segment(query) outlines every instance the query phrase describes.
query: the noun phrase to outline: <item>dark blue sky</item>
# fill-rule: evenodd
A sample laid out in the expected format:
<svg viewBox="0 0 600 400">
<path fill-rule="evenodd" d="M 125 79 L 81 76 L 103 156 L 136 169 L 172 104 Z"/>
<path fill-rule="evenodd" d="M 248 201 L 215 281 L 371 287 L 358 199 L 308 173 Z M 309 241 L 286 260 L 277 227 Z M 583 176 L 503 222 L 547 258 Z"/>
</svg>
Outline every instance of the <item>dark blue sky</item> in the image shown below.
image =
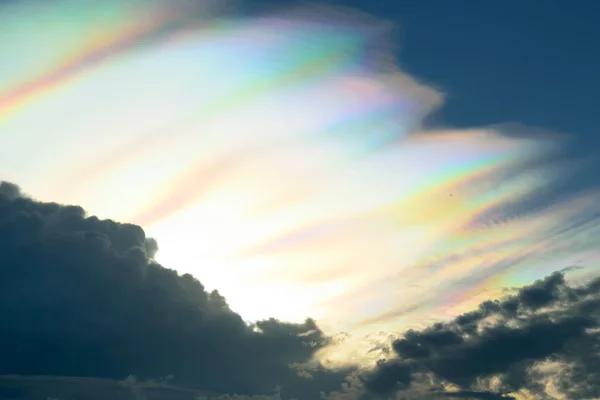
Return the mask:
<svg viewBox="0 0 600 400">
<path fill-rule="evenodd" d="M 348 5 L 391 20 L 401 27 L 400 63 L 407 71 L 447 91 L 449 96 L 440 116 L 445 124 L 457 126 L 473 126 L 505 122 L 517 122 L 576 135 L 589 144 L 600 142 L 594 116 L 600 103 L 600 3 L 593 0 L 505 0 L 501 1 L 485 0 L 340 0 L 336 3 Z"/>
</svg>

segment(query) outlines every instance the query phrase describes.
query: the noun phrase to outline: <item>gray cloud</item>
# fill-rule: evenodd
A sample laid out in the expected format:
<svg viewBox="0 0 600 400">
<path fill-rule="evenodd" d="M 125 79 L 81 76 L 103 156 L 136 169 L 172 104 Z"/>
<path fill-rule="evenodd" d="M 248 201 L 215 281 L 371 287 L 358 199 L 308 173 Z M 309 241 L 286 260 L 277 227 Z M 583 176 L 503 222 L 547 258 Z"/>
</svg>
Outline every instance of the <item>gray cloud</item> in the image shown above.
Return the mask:
<svg viewBox="0 0 600 400">
<path fill-rule="evenodd" d="M 38 202 L 20 195 L 19 189 L 14 184 L 0 183 L 0 355 L 0 374 L 96 377 L 108 379 L 122 379 L 130 375 L 149 380 L 172 376 L 172 383 L 221 393 L 272 394 L 279 384 L 287 397 L 312 398 L 322 390 L 338 388 L 347 372 L 330 372 L 317 365 L 310 368 L 311 379 L 303 378 L 292 365 L 302 365 L 330 341 L 312 319 L 300 324 L 285 323 L 274 319 L 260 321 L 251 327 L 229 308 L 225 298 L 216 291 L 208 293 L 199 281 L 190 275 L 180 275 L 156 263 L 152 258 L 157 249 L 157 243 L 147 238 L 140 227 L 87 216 L 81 207 Z"/>
<path fill-rule="evenodd" d="M 435 395 L 451 398 L 498 399 L 526 390 L 541 399 L 546 398 L 549 384 L 565 398 L 587 398 L 600 396 L 600 370 L 598 329 L 600 325 L 600 278 L 581 286 L 569 286 L 562 272 L 557 272 L 544 279 L 522 288 L 512 295 L 500 300 L 484 302 L 474 311 L 461 315 L 448 323 L 437 323 L 424 330 L 410 330 L 401 338 L 393 342 L 394 357 L 381 362 L 366 378 L 365 388 L 373 395 L 386 396 L 397 391 L 410 388 L 417 374 L 427 374 L 443 386 L 457 387 L 461 390 L 439 392 Z M 556 375 L 543 368 L 550 363 L 561 365 L 564 373 Z"/>
</svg>

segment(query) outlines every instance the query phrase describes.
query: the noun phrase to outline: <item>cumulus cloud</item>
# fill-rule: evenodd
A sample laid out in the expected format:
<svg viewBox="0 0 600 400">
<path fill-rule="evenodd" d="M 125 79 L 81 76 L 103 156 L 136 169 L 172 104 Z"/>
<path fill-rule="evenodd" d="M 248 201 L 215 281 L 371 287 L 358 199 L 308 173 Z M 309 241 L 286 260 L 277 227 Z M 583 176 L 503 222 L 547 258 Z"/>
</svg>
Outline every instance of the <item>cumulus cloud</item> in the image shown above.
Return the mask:
<svg viewBox="0 0 600 400">
<path fill-rule="evenodd" d="M 199 281 L 190 275 L 179 276 L 176 272 L 163 267 L 151 259 L 157 246 L 140 227 L 88 216 L 81 207 L 38 202 L 20 195 L 18 187 L 9 183 L 0 183 L 0 349 L 0 374 L 74 376 L 121 379 L 133 374 L 143 380 L 172 376 L 173 383 L 221 393 L 268 394 L 283 384 L 287 395 L 312 398 L 311 386 L 333 390 L 342 382 L 345 373 L 327 373 L 314 362 L 310 369 L 312 380 L 301 377 L 294 365 L 306 364 L 329 340 L 312 319 L 299 324 L 286 323 L 271 319 L 249 325 L 230 309 L 224 297 L 216 291 L 207 292 Z"/>
<path fill-rule="evenodd" d="M 446 390 L 432 394 L 443 398 L 508 399 L 528 395 L 535 399 L 558 398 L 595 398 L 600 396 L 599 342 L 598 331 L 600 324 L 600 279 L 593 280 L 584 285 L 568 285 L 563 272 L 557 272 L 524 288 L 503 299 L 483 302 L 475 311 L 463 314 L 449 322 L 434 324 L 424 330 L 410 330 L 392 343 L 393 357 L 380 361 L 376 368 L 365 375 L 364 387 L 371 395 L 386 396 L 399 391 L 410 393 L 411 386 L 427 376 Z M 556 373 L 558 365 L 561 373 Z"/>
</svg>

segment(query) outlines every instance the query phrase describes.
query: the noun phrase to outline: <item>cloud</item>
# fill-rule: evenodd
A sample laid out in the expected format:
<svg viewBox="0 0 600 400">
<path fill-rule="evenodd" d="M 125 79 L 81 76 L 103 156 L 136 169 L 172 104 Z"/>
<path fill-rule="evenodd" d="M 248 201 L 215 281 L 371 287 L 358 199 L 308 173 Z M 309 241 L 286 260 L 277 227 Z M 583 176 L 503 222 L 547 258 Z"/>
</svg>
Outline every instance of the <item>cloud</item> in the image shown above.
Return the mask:
<svg viewBox="0 0 600 400">
<path fill-rule="evenodd" d="M 348 399 L 399 392 L 417 399 L 460 398 L 496 399 L 529 396 L 578 398 L 596 393 L 593 330 L 595 320 L 573 310 L 596 296 L 567 285 L 562 274 L 552 275 L 499 302 L 483 302 L 476 312 L 462 312 L 501 291 L 573 264 L 585 265 L 582 274 L 598 264 L 599 193 L 577 187 L 573 158 L 555 158 L 563 139 L 522 126 L 500 126 L 463 130 L 427 130 L 422 121 L 442 103 L 443 94 L 399 70 L 388 26 L 363 15 L 317 7 L 246 17 L 227 12 L 224 19 L 211 7 L 189 10 L 189 0 L 144 2 L 135 0 L 90 7 L 74 1 L 61 1 L 46 10 L 41 2 L 19 2 L 27 7 L 2 8 L 0 49 L 11 56 L 0 80 L 0 148 L 7 149 L 0 161 L 1 179 L 12 177 L 43 198 L 81 204 L 99 214 L 131 220 L 160 237 L 162 252 L 140 227 L 88 216 L 80 207 L 37 202 L 23 196 L 16 185 L 2 183 L 0 217 L 0 342 L 8 357 L 0 361 L 0 373 L 78 375 L 120 379 L 131 374 L 150 380 L 172 375 L 174 384 L 222 392 L 225 399 L 333 398 Z M 366 372 L 353 367 L 328 370 L 336 351 L 343 363 L 375 359 L 385 353 L 396 355 Z M 365 339 L 358 330 L 402 329 L 419 324 L 387 348 L 386 341 Z M 346 354 L 323 331 L 325 326 L 353 331 Z M 190 271 L 221 292 L 208 290 L 193 277 L 163 268 L 155 258 L 180 271 Z M 271 315 L 300 321 L 306 314 L 322 318 L 292 324 L 262 317 Z M 423 328 L 424 323 L 441 319 L 453 321 Z M 358 342 L 373 350 L 365 357 Z"/>
<path fill-rule="evenodd" d="M 97 216 L 137 223 L 162 244 L 156 259 L 173 269 L 199 276 L 208 289 L 217 288 L 246 320 L 274 317 L 299 322 L 309 315 L 320 320 L 326 331 L 400 329 L 417 320 L 452 317 L 506 286 L 523 284 L 581 259 L 589 271 L 594 227 L 580 223 L 568 233 L 557 230 L 571 220 L 589 220 L 597 226 L 592 207 L 561 191 L 574 178 L 568 171 L 574 160 L 554 159 L 563 139 L 520 125 L 430 130 L 423 121 L 442 104 L 443 93 L 400 69 L 393 27 L 375 18 L 337 7 L 303 6 L 271 12 L 239 13 L 228 5 L 236 2 L 177 0 L 84 2 L 60 0 L 50 7 L 42 1 L 24 0 L 0 11 L 1 45 L 9 61 L 0 74 L 0 116 L 1 178 L 15 180 L 39 199 L 81 205 Z"/>
<path fill-rule="evenodd" d="M 87 216 L 81 207 L 38 202 L 21 195 L 17 185 L 1 182 L 0 187 L 0 354 L 0 374 L 70 376 L 122 379 L 130 375 L 149 380 L 172 376 L 172 383 L 222 393 L 261 394 L 272 393 L 278 385 L 283 385 L 286 395 L 313 399 L 312 385 L 317 385 L 319 390 L 332 390 L 338 387 L 347 373 L 326 371 L 316 363 L 307 369 L 311 379 L 299 376 L 299 369 L 290 365 L 303 365 L 311 361 L 313 355 L 330 341 L 312 319 L 299 324 L 285 323 L 271 318 L 249 325 L 230 309 L 224 297 L 216 291 L 207 292 L 199 281 L 189 275 L 182 276 L 156 263 L 152 257 L 158 247 L 140 227 Z"/>
<path fill-rule="evenodd" d="M 600 278 L 577 285 L 568 283 L 562 270 L 517 290 L 502 299 L 485 301 L 475 310 L 419 330 L 409 330 L 391 341 L 387 355 L 374 366 L 328 369 L 313 356 L 336 340 L 325 335 L 313 319 L 297 324 L 270 319 L 248 324 L 229 307 L 225 298 L 216 291 L 209 292 L 191 275 L 180 275 L 157 264 L 152 257 L 159 246 L 137 226 L 87 216 L 81 207 L 38 202 L 23 195 L 17 186 L 3 181 L 0 185 L 0 291 L 0 375 L 14 375 L 0 379 L 0 391 L 22 395 L 45 388 L 64 392 L 66 378 L 83 392 L 92 387 L 101 387 L 100 393 L 141 391 L 171 398 L 201 395 L 212 400 L 316 399 L 345 400 L 384 398 L 398 393 L 412 399 L 467 399 L 496 400 L 505 399 L 588 398 L 600 396 L 600 372 L 597 349 L 600 344 Z M 134 375 L 138 380 L 128 379 L 127 391 L 117 382 Z"/>
<path fill-rule="evenodd" d="M 411 387 L 425 374 L 443 387 L 456 389 L 436 392 L 435 396 L 450 398 L 492 399 L 513 398 L 529 393 L 534 399 L 557 398 L 563 399 L 600 397 L 600 370 L 598 360 L 600 317 L 600 278 L 581 285 L 568 285 L 562 272 L 556 272 L 546 278 L 535 282 L 500 300 L 491 300 L 481 303 L 477 310 L 459 316 L 450 322 L 436 323 L 425 329 L 408 331 L 392 343 L 393 357 L 380 361 L 375 369 L 366 374 L 364 386 L 368 393 L 385 396 L 400 391 L 410 392 Z M 557 367 L 561 372 L 556 375 Z"/>
<path fill-rule="evenodd" d="M 453 318 L 488 298 L 499 296 L 506 287 L 517 287 L 530 282 L 534 279 L 575 264 L 581 267 L 573 270 L 575 275 L 591 277 L 596 273 L 599 229 L 598 208 L 600 197 L 597 191 L 578 192 L 569 194 L 551 191 L 545 199 L 538 199 L 535 207 L 527 204 L 530 200 L 529 196 L 474 216 L 469 216 L 466 223 L 442 236 L 423 252 L 423 256 L 408 269 L 390 274 L 387 279 L 407 280 L 421 286 L 419 296 L 405 296 L 404 302 L 387 304 L 388 309 L 368 316 L 360 323 L 365 325 L 389 323 L 402 318 L 413 321 L 425 312 L 434 319 Z M 378 286 L 383 285 L 383 281 L 372 283 Z"/>
</svg>

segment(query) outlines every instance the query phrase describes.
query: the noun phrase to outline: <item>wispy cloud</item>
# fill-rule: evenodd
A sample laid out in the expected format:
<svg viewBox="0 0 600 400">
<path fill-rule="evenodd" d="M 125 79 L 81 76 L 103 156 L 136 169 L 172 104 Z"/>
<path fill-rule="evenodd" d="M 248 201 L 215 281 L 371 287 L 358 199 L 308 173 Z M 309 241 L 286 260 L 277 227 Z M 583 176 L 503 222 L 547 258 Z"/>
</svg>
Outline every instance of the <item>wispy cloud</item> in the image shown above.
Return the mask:
<svg viewBox="0 0 600 400">
<path fill-rule="evenodd" d="M 110 3 L 96 24 L 87 24 L 95 14 L 71 1 L 41 13 L 30 10 L 43 4 L 34 2 L 4 14 L 12 35 L 22 41 L 1 40 L 3 53 L 13 55 L 0 71 L 0 99 L 0 177 L 17 181 L 38 198 L 81 204 L 95 214 L 140 223 L 162 244 L 157 258 L 174 269 L 199 275 L 208 287 L 219 287 L 227 296 L 232 307 L 249 320 L 272 316 L 298 321 L 309 315 L 319 318 L 327 329 L 368 332 L 406 327 L 434 318 L 451 316 L 508 285 L 523 284 L 554 270 L 578 263 L 590 269 L 596 266 L 597 193 L 559 193 L 556 183 L 565 178 L 569 167 L 551 158 L 560 151 L 561 138 L 521 126 L 474 127 L 470 129 L 428 129 L 423 120 L 442 104 L 443 94 L 402 71 L 397 62 L 389 27 L 359 14 L 302 8 L 250 17 L 208 3 L 192 13 L 186 3 Z M 19 55 L 36 55 L 31 63 Z M 35 51 L 50 46 L 53 53 Z M 24 64 L 45 68 L 22 69 Z"/>
</svg>

